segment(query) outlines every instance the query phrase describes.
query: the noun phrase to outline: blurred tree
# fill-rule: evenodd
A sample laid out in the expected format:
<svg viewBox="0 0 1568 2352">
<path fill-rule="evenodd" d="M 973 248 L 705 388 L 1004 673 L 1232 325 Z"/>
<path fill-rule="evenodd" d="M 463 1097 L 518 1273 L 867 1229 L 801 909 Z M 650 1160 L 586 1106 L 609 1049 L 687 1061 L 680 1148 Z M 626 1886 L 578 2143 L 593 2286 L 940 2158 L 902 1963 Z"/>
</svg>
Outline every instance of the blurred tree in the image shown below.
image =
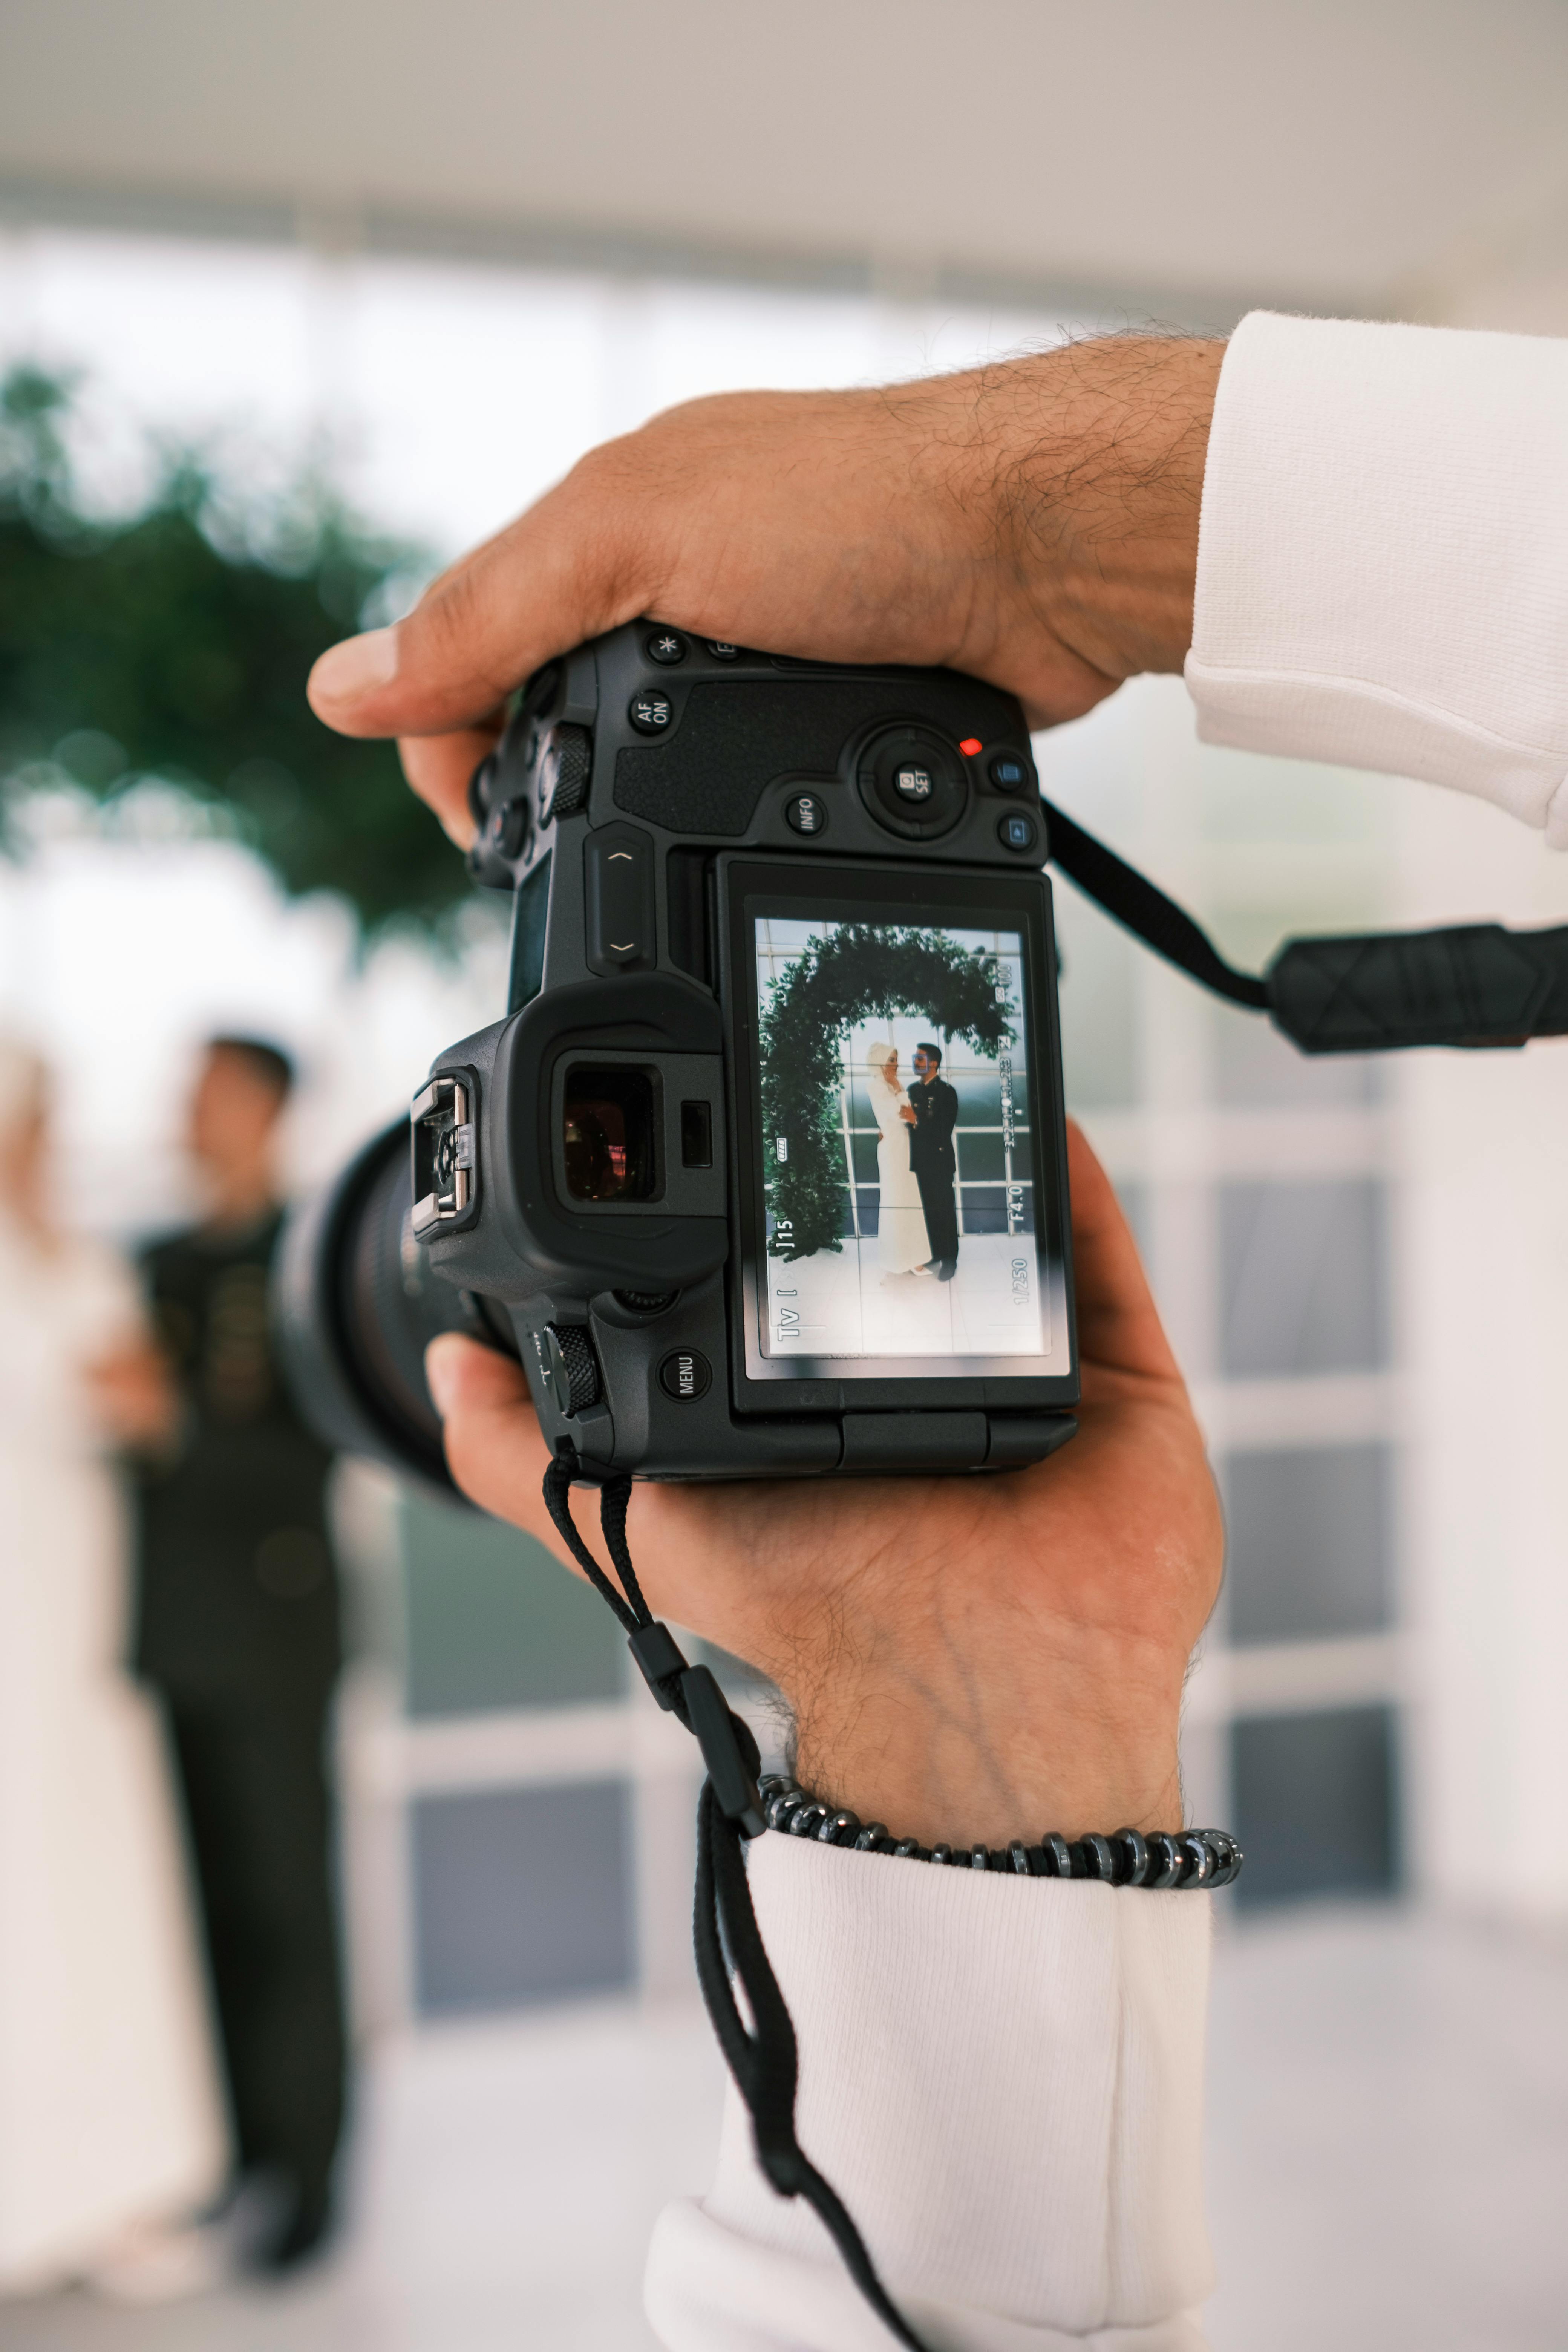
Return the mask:
<svg viewBox="0 0 1568 2352">
<path fill-rule="evenodd" d="M 405 786 L 390 744 L 345 740 L 319 723 L 305 702 L 305 677 L 317 655 L 355 627 L 375 591 L 421 562 L 419 551 L 371 534 L 309 485 L 267 510 L 234 509 L 211 474 L 191 461 L 170 462 L 152 499 L 133 520 L 105 524 L 82 512 L 68 457 L 68 389 L 36 370 L 20 367 L 0 383 L 0 784 L 48 762 L 100 798 L 151 774 L 233 809 L 241 833 L 297 891 L 323 887 L 342 893 L 370 925 L 398 912 L 430 919 L 469 888 L 464 863 Z"/>
</svg>

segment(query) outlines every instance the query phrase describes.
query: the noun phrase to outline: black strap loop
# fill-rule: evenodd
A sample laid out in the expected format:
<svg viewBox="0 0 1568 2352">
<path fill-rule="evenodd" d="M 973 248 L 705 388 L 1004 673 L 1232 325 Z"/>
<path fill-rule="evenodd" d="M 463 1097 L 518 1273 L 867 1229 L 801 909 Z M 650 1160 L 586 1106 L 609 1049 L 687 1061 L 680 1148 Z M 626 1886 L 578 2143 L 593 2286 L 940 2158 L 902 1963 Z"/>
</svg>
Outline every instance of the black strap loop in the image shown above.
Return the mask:
<svg viewBox="0 0 1568 2352">
<path fill-rule="evenodd" d="M 652 1617 L 631 1560 L 626 1530 L 632 1481 L 624 1475 L 603 1483 L 600 1526 L 622 1589 L 618 1591 L 574 1528 L 568 1497 L 578 1473 L 574 1457 L 565 1452 L 552 1463 L 542 1484 L 546 1506 L 567 1548 L 621 1623 L 633 1655 L 658 1701 L 698 1738 L 708 1772 L 699 1801 L 694 1943 L 698 1976 L 711 2024 L 752 2120 L 759 2164 L 778 2195 L 805 2198 L 822 2220 L 859 2291 L 906 2352 L 929 2352 L 889 2300 L 855 2223 L 829 2183 L 810 2165 L 794 2129 L 799 2056 L 793 2023 L 761 1938 L 744 1862 L 743 1843 L 765 1829 L 757 1780 L 762 1758 L 750 1727 L 730 1708 L 710 1668 L 689 1665 L 667 1627 Z M 730 1980 L 731 1964 L 742 1983 L 754 2025 L 748 2031 Z"/>
<path fill-rule="evenodd" d="M 792 2021 L 763 1944 L 755 1916 L 739 1830 L 723 1815 L 710 1782 L 700 1796 L 694 1939 L 698 1974 L 710 2021 L 739 2091 L 750 2113 L 759 2164 L 778 2195 L 804 2198 L 822 2221 L 861 2294 L 906 2352 L 928 2352 L 886 2293 L 859 2231 L 835 2190 L 806 2158 L 795 2133 L 795 2106 L 798 2077 L 798 2051 Z M 754 2024 L 748 2032 L 730 1981 L 731 1964 L 742 1986 Z"/>
<path fill-rule="evenodd" d="M 1305 1054 L 1361 1053 L 1441 1045 L 1488 1048 L 1521 1047 L 1531 1038 L 1568 1034 L 1568 926 L 1514 932 L 1496 924 L 1466 925 L 1419 932 L 1289 939 L 1280 945 L 1262 979 L 1242 972 L 1226 963 L 1197 924 L 1144 877 L 1050 803 L 1043 802 L 1052 862 L 1100 907 L 1161 956 L 1216 993 L 1268 1017 Z"/>
<path fill-rule="evenodd" d="M 577 1475 L 575 1463 L 564 1453 L 552 1461 L 543 1480 L 543 1496 L 552 1521 L 572 1555 L 630 1638 L 651 1621 L 644 1602 L 639 1612 L 617 1591 L 581 1537 L 571 1516 L 569 1496 Z M 625 1544 L 625 1506 L 623 1502 L 620 1518 L 621 1543 Z M 634 1577 L 633 1587 L 637 1603 L 643 1601 Z M 602 1521 L 607 1511 L 607 1500 L 601 1499 Z M 625 1485 L 629 1498 L 630 1478 L 614 1483 Z"/>
<path fill-rule="evenodd" d="M 1047 829 L 1050 859 L 1086 894 L 1161 955 L 1215 992 L 1255 1010 L 1268 1010 L 1269 999 L 1265 981 L 1229 966 L 1193 919 L 1135 869 L 1050 803 L 1041 801 Z"/>
</svg>

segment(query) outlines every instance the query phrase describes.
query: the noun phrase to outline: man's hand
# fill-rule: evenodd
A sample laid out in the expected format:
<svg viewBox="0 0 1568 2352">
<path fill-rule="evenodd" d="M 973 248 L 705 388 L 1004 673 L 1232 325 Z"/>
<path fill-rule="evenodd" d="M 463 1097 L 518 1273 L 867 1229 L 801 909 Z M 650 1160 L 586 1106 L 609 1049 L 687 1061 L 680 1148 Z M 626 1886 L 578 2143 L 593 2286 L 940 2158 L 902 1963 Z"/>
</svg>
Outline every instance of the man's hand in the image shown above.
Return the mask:
<svg viewBox="0 0 1568 2352">
<path fill-rule="evenodd" d="M 1084 1397 L 1079 1437 L 1058 1457 L 1017 1474 L 635 1486 L 627 1529 L 649 1606 L 752 1662 L 777 1683 L 795 1715 L 799 1778 L 816 1793 L 930 1844 L 1181 1825 L 1176 1737 L 1184 1670 L 1219 1587 L 1221 1520 L 1203 1444 L 1124 1219 L 1105 1174 L 1077 1129 L 1071 1131 L 1071 1187 Z M 464 1339 L 434 1341 L 426 1361 L 455 1477 L 477 1503 L 561 1549 L 540 1494 L 548 1457 L 518 1365 Z M 598 1545 L 591 1502 L 577 1489 L 581 1528 Z"/>
<path fill-rule="evenodd" d="M 505 697 L 545 660 L 641 614 L 695 634 L 826 660 L 950 666 L 1016 692 L 1037 726 L 1079 717 L 1135 671 L 1180 669 L 1190 639 L 1202 479 L 1222 345 L 1213 341 L 1127 336 L 1084 342 L 966 373 L 869 391 L 725 395 L 692 402 L 593 452 L 532 509 L 435 582 L 406 621 L 337 646 L 316 664 L 309 692 L 319 716 L 349 735 L 400 735 L 408 780 L 460 843 L 469 838 L 468 778 L 495 738 Z"/>
<path fill-rule="evenodd" d="M 94 1406 L 107 1432 L 121 1444 L 138 1450 L 156 1453 L 168 1447 L 177 1433 L 180 1412 L 178 1395 L 163 1359 L 151 1345 L 132 1345 L 98 1360 L 85 1369 L 84 1378 Z"/>
</svg>

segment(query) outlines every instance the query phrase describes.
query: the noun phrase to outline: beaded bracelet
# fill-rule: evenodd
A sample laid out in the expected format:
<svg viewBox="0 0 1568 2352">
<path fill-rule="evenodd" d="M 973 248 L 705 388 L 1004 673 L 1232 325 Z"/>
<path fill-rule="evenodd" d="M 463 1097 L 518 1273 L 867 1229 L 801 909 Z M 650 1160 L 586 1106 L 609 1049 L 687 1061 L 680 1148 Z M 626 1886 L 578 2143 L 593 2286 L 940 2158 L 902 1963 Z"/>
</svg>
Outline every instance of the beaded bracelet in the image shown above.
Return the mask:
<svg viewBox="0 0 1568 2352">
<path fill-rule="evenodd" d="M 1218 1889 L 1238 1877 L 1245 1858 L 1234 1836 L 1218 1830 L 1143 1833 L 1126 1828 L 1110 1834 L 1088 1833 L 1074 1841 L 1051 1832 L 1032 1845 L 1015 1839 L 1005 1848 L 924 1846 L 910 1838 L 895 1841 L 883 1823 L 863 1826 L 854 1811 L 836 1811 L 784 1777 L 767 1776 L 758 1784 L 769 1829 L 850 1850 L 970 1869 L 1008 1873 L 1023 1877 L 1075 1879 L 1159 1890 Z"/>
</svg>

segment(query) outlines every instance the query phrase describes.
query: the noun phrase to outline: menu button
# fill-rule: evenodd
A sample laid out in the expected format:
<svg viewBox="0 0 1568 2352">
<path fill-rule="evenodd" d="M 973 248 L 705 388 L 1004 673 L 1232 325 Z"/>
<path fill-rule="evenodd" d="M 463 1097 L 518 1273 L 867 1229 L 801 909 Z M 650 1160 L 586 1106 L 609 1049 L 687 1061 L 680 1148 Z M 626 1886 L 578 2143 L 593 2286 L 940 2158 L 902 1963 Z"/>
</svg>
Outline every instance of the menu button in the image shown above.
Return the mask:
<svg viewBox="0 0 1568 2352">
<path fill-rule="evenodd" d="M 679 1349 L 669 1352 L 660 1362 L 658 1372 L 660 1386 L 670 1398 L 682 1401 L 699 1398 L 706 1392 L 711 1383 L 711 1371 L 706 1357 L 693 1349 Z"/>
</svg>

